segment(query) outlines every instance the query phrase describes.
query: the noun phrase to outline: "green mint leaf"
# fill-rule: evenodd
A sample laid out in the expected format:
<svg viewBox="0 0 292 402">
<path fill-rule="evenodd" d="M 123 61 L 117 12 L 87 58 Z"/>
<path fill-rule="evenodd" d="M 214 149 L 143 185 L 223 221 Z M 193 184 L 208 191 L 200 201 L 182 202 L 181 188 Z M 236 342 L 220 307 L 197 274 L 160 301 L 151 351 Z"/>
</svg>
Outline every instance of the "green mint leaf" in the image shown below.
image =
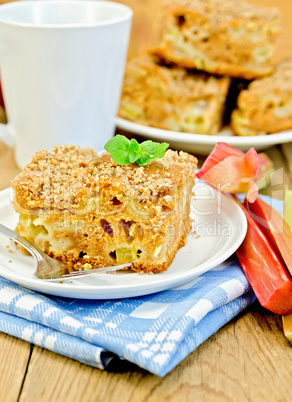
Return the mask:
<svg viewBox="0 0 292 402">
<path fill-rule="evenodd" d="M 130 153 L 129 152 L 130 142 L 126 137 L 121 135 L 117 135 L 109 140 L 105 145 L 105 149 L 118 164 L 121 165 L 132 163 L 131 161 L 130 163 L 129 157 Z"/>
<path fill-rule="evenodd" d="M 152 159 L 151 158 L 148 154 L 144 154 L 140 156 L 139 157 L 136 162 L 137 162 L 138 165 L 141 166 L 148 164 Z"/>
<path fill-rule="evenodd" d="M 129 159 L 130 163 L 133 163 L 138 159 L 139 155 L 135 153 L 136 154 L 129 154 Z"/>
<path fill-rule="evenodd" d="M 140 166 L 142 166 L 152 161 L 152 160 L 159 159 L 163 157 L 167 148 L 168 148 L 169 144 L 165 143 L 159 143 L 153 142 L 149 140 L 144 142 L 140 144 L 134 139 L 129 140 L 125 137 L 121 135 L 117 135 L 108 141 L 105 146 L 106 151 L 110 154 L 113 159 L 120 165 L 129 164 L 136 162 Z"/>
<path fill-rule="evenodd" d="M 138 143 L 135 139 L 131 139 L 129 146 L 129 152 L 134 153 L 132 154 L 137 153 L 138 155 L 140 147 Z"/>
<path fill-rule="evenodd" d="M 129 146 L 128 153 L 129 151 L 129 159 L 130 163 L 133 163 L 138 159 L 139 155 L 139 146 L 138 142 L 134 139 L 131 139 Z"/>
<path fill-rule="evenodd" d="M 141 166 L 146 164 L 153 160 L 162 158 L 164 156 L 165 152 L 169 145 L 168 143 L 157 143 L 149 140 L 140 144 L 140 155 L 136 162 L 137 162 L 137 164 Z"/>
</svg>

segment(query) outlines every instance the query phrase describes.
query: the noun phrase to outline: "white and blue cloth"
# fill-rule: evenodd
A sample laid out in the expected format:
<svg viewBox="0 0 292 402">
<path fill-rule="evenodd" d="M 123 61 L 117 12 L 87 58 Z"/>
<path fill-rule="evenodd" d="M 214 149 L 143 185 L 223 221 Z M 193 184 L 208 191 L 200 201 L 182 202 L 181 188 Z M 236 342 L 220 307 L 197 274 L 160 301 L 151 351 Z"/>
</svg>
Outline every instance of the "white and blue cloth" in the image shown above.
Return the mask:
<svg viewBox="0 0 292 402">
<path fill-rule="evenodd" d="M 0 277 L 0 331 L 6 333 L 81 362 L 101 369 L 105 368 L 111 358 L 117 356 L 132 362 L 149 371 L 160 376 L 164 376 L 209 337 L 255 300 L 254 294 L 241 269 L 237 260 L 234 256 L 221 265 L 188 283 L 170 290 L 146 296 L 109 301 L 79 300 L 48 296 L 28 290 Z M 282 202 L 272 204 L 281 210 Z"/>
</svg>

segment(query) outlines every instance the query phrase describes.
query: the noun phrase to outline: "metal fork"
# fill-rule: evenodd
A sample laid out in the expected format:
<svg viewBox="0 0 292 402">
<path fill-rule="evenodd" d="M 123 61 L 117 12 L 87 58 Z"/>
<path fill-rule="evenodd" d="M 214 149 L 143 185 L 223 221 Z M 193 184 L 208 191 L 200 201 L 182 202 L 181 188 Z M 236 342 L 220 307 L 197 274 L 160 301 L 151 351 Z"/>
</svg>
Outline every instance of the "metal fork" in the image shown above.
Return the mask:
<svg viewBox="0 0 292 402">
<path fill-rule="evenodd" d="M 76 271 L 70 272 L 70 268 L 66 264 L 53 259 L 47 255 L 38 247 L 19 235 L 19 234 L 1 224 L 0 225 L 0 234 L 10 238 L 19 244 L 27 250 L 35 259 L 37 263 L 37 268 L 33 275 L 34 278 L 49 281 L 60 281 L 60 279 L 68 279 L 72 278 L 76 279 L 86 276 L 84 275 L 98 274 L 112 272 L 129 268 L 133 264 L 129 263 L 115 266 L 110 266 L 106 267 L 82 271 Z"/>
</svg>

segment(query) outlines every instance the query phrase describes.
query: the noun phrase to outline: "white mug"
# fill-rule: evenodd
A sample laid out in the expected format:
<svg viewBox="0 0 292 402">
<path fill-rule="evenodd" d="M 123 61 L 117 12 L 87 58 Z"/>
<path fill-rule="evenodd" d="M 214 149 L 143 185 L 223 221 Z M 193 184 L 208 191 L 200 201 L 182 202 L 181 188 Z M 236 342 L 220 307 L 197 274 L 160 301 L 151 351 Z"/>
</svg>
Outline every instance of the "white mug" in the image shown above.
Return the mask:
<svg viewBox="0 0 292 402">
<path fill-rule="evenodd" d="M 50 0 L 46 1 L 24 1 L 0 5 L 0 63 L 2 88 L 9 124 L 0 126 L 0 138 L 10 146 L 15 146 L 16 163 L 22 167 L 28 162 L 35 151 L 44 148 L 50 151 L 54 145 L 71 144 L 92 147 L 99 151 L 114 133 L 116 116 L 119 103 L 128 46 L 133 11 L 127 6 L 107 1 L 72 0 Z"/>
</svg>

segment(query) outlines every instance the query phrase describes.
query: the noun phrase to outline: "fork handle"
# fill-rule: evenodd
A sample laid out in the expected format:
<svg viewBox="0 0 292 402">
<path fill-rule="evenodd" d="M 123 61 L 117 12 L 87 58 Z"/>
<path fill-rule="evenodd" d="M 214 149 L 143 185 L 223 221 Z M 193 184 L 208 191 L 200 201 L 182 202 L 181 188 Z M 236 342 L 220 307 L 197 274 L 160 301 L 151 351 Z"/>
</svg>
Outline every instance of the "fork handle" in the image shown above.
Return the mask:
<svg viewBox="0 0 292 402">
<path fill-rule="evenodd" d="M 43 252 L 34 245 L 32 247 L 32 244 L 27 240 L 20 236 L 19 234 L 5 226 L 0 223 L 0 234 L 1 234 L 13 240 L 25 248 L 34 258 L 38 261 L 42 260 L 43 259 L 42 254 L 43 256 Z"/>
</svg>

